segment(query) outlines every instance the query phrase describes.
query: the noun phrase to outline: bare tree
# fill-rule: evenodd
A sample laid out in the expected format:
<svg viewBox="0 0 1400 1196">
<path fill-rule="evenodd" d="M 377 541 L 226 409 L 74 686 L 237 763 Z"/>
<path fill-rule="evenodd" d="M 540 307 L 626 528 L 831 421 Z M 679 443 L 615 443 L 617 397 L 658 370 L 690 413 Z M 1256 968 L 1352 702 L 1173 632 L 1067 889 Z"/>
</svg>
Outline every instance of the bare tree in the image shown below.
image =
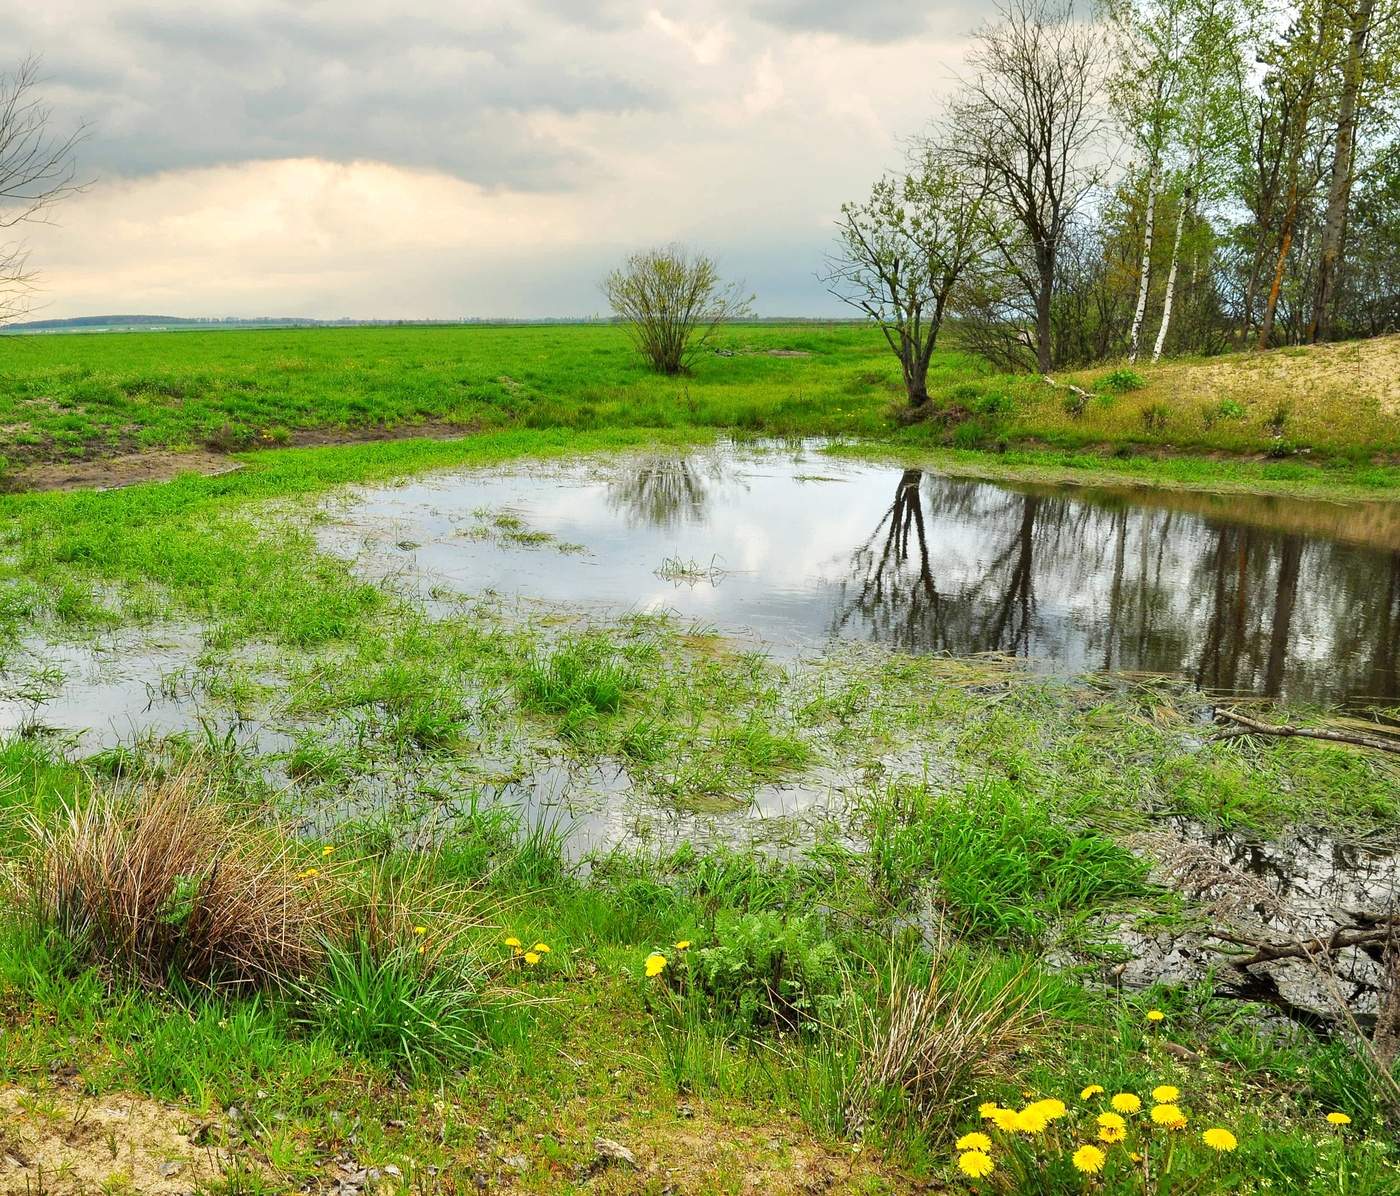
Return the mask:
<svg viewBox="0 0 1400 1196">
<path fill-rule="evenodd" d="M 946 145 L 956 161 L 989 181 L 990 193 L 1011 218 L 1017 234 L 1001 238 L 999 246 L 1010 274 L 1027 294 L 1035 321 L 1031 335 L 1040 372 L 1049 372 L 1054 364 L 1052 314 L 1058 254 L 1070 220 L 1108 169 L 1098 144 L 1107 126 L 1107 110 L 1100 102 L 1100 87 L 1108 68 L 1108 43 L 1099 29 L 1079 19 L 1072 0 L 1008 0 L 997 21 L 979 31 L 968 60 L 975 73 L 952 103 Z"/>
<path fill-rule="evenodd" d="M 675 244 L 631 254 L 622 268 L 610 272 L 601 285 L 616 316 L 623 322 L 637 348 L 659 373 L 673 375 L 686 372 L 721 323 L 752 316 L 752 296 L 744 295 L 742 283 L 724 284 L 714 259 Z"/>
<path fill-rule="evenodd" d="M 985 186 L 929 154 L 908 176 L 878 180 L 866 202 L 844 204 L 838 226 L 838 248 L 829 258 L 824 280 L 833 295 L 865 314 L 878 327 L 899 360 L 910 406 L 917 409 L 928 402 L 927 374 L 940 329 L 961 283 L 991 251 L 994 237 L 987 223 Z"/>
<path fill-rule="evenodd" d="M 13 230 L 26 223 L 43 222 L 51 205 L 82 188 L 75 175 L 73 152 L 84 131 L 80 128 L 65 136 L 52 133 L 52 110 L 37 96 L 39 60 L 29 56 L 11 72 L 0 74 L 0 230 Z M 28 253 L 22 241 L 16 239 L 0 244 L 0 324 L 25 312 L 35 277 L 28 265 Z"/>
</svg>

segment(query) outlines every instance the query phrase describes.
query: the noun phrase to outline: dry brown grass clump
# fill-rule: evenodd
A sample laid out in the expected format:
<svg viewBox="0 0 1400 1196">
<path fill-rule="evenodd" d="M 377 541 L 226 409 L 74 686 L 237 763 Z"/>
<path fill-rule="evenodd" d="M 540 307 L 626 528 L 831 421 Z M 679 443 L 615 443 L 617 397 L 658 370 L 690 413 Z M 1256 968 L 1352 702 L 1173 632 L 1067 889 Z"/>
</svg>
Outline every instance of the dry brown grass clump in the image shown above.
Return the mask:
<svg viewBox="0 0 1400 1196">
<path fill-rule="evenodd" d="M 908 1107 L 925 1125 L 946 1120 L 956 1109 L 956 1101 L 976 1091 L 978 1086 L 1005 1073 L 1011 1058 L 1043 1025 L 1043 1015 L 1034 1007 L 1039 990 L 1024 972 L 1001 981 L 987 964 L 974 964 L 955 975 L 936 961 L 928 984 L 911 984 L 896 968 L 879 1005 L 869 1013 L 861 1034 L 860 1059 L 847 1100 L 847 1132 L 859 1135 L 884 1093 L 902 1092 Z"/>
<path fill-rule="evenodd" d="M 319 961 L 327 914 L 317 892 L 298 871 L 291 849 L 249 819 L 233 815 L 204 777 L 188 770 L 123 792 L 98 792 L 60 818 L 32 825 L 36 847 L 26 885 L 40 925 L 67 938 L 82 961 L 159 986 L 178 976 L 195 983 L 244 989 L 274 986 L 307 974 Z"/>
</svg>

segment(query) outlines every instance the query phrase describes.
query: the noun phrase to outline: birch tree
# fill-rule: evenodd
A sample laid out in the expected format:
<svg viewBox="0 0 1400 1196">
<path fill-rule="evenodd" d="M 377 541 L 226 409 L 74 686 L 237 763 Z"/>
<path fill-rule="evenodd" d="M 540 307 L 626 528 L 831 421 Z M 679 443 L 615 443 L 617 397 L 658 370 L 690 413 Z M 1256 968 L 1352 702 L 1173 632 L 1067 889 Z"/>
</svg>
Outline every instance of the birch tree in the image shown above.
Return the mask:
<svg viewBox="0 0 1400 1196">
<path fill-rule="evenodd" d="M 1229 159 L 1232 148 L 1244 134 L 1239 97 L 1244 88 L 1246 72 L 1245 51 L 1253 20 L 1252 10 L 1238 0 L 1187 0 L 1182 31 L 1183 43 L 1176 72 L 1180 94 L 1171 149 L 1176 159 L 1177 212 L 1160 323 L 1153 350 L 1153 362 L 1161 360 L 1173 316 L 1183 233 L 1202 202 L 1220 199 L 1226 195 Z"/>
</svg>

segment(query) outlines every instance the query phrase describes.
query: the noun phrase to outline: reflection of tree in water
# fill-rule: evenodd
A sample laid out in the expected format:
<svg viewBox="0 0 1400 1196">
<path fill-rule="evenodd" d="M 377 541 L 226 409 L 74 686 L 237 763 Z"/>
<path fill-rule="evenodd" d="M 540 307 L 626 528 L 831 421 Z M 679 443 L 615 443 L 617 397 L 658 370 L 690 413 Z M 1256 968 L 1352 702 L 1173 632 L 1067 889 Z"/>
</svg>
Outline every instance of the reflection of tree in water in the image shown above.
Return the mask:
<svg viewBox="0 0 1400 1196">
<path fill-rule="evenodd" d="M 609 508 L 625 515 L 632 526 L 640 524 L 669 528 L 685 523 L 703 523 L 712 485 L 726 480 L 727 470 L 718 457 L 705 460 L 681 457 L 654 457 L 635 464 L 622 476 L 608 485 Z"/>
<path fill-rule="evenodd" d="M 1400 555 L 1139 505 L 1122 498 L 1071 499 L 1054 492 L 1016 492 L 981 483 L 953 481 L 910 470 L 899 476 L 893 501 L 870 536 L 852 551 L 831 629 L 837 634 L 857 633 L 910 650 L 962 654 L 993 650 L 1049 660 L 1070 669 L 1136 670 L 1185 674 L 1204 688 L 1301 698 L 1348 697 L 1395 701 L 1400 692 Z M 990 546 L 971 560 L 939 545 L 950 525 L 962 526 L 961 544 L 972 531 Z"/>
</svg>

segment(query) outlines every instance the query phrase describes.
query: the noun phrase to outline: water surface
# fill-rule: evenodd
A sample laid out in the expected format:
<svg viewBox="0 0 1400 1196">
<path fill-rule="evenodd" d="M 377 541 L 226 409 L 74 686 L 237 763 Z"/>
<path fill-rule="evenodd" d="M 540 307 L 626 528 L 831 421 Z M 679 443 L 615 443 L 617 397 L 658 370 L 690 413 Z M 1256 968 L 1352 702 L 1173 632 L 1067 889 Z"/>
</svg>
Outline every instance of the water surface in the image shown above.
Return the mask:
<svg viewBox="0 0 1400 1196">
<path fill-rule="evenodd" d="M 872 641 L 915 653 L 1007 653 L 1049 673 L 1146 672 L 1176 675 L 1210 691 L 1347 705 L 1400 700 L 1400 504 L 1336 504 L 1267 497 L 1019 485 L 944 476 L 927 470 L 843 461 L 811 451 L 723 452 L 436 475 L 401 485 L 362 490 L 323 535 L 324 545 L 343 553 L 369 552 L 381 568 L 455 590 L 544 600 L 587 611 L 668 611 L 728 633 L 749 633 L 778 648 L 812 646 L 835 638 Z"/>
</svg>

